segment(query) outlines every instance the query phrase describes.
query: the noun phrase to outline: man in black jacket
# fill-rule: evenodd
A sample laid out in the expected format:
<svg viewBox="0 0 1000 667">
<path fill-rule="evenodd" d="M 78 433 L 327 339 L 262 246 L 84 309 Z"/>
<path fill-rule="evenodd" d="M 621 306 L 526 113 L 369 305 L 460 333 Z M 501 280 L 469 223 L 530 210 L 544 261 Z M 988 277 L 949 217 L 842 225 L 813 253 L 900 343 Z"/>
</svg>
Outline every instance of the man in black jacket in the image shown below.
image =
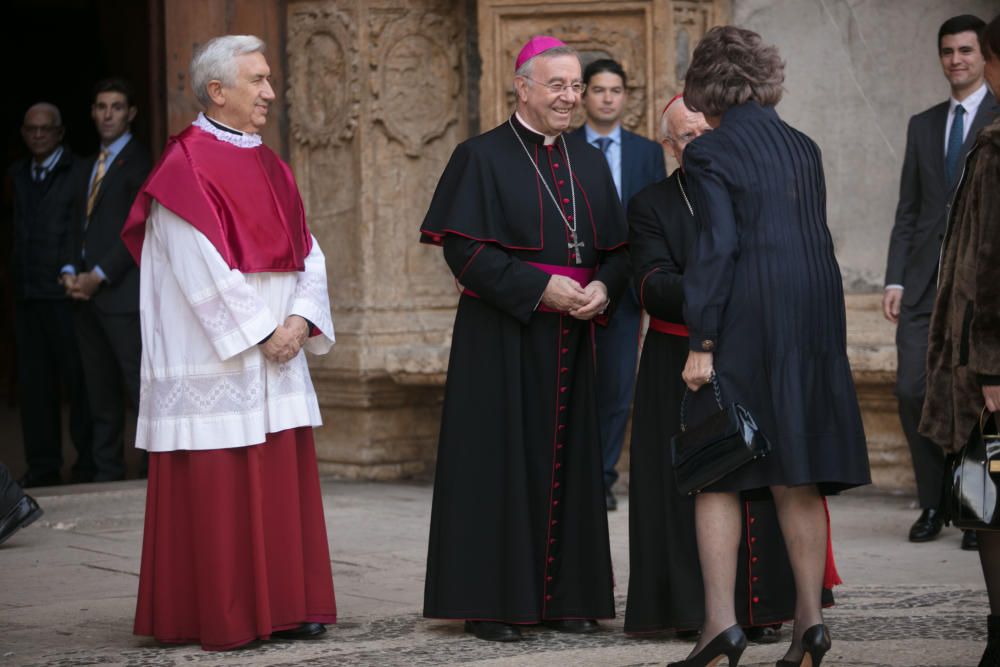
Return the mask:
<svg viewBox="0 0 1000 667">
<path fill-rule="evenodd" d="M 139 372 L 141 341 L 139 323 L 139 270 L 119 237 L 133 201 L 152 166 L 148 150 L 131 135 L 130 126 L 137 112 L 129 83 L 119 78 L 101 80 L 95 87 L 91 113 L 100 137 L 100 153 L 87 161 L 81 187 L 82 214 L 67 237 L 61 277 L 67 293 L 76 300 L 75 321 L 94 426 L 95 481 L 113 481 L 125 478 L 123 449 L 125 418 L 124 404 L 126 394 L 137 409 L 139 398 Z"/>
<path fill-rule="evenodd" d="M 935 297 L 938 261 L 950 202 L 965 159 L 979 130 L 986 126 L 1000 110 L 984 81 L 984 60 L 978 36 L 986 24 L 975 16 L 961 15 L 948 19 L 940 28 L 938 38 L 939 57 L 951 90 L 950 99 L 910 118 L 905 155 L 902 171 L 899 201 L 889 247 L 883 302 L 884 317 L 897 325 L 897 393 L 901 423 L 910 448 L 922 513 L 910 530 L 909 539 L 914 542 L 932 541 L 941 531 L 942 521 L 939 512 L 944 465 L 943 450 L 917 432 L 925 396 L 927 343 L 930 319 Z M 967 530 L 961 543 L 964 549 L 976 549 L 975 533 Z"/>
<path fill-rule="evenodd" d="M 62 461 L 60 405 L 60 383 L 70 399 L 70 431 L 78 456 L 73 471 L 74 481 L 86 481 L 94 474 L 91 450 L 91 424 L 73 329 L 70 303 L 59 283 L 60 249 L 70 228 L 78 218 L 78 184 L 80 177 L 80 161 L 62 146 L 64 131 L 59 110 L 49 103 L 38 103 L 29 108 L 24 117 L 22 136 L 32 156 L 13 164 L 9 172 L 14 194 L 12 280 L 14 293 L 19 395 L 24 445 L 28 471 L 20 483 L 26 487 L 59 484 Z"/>
</svg>

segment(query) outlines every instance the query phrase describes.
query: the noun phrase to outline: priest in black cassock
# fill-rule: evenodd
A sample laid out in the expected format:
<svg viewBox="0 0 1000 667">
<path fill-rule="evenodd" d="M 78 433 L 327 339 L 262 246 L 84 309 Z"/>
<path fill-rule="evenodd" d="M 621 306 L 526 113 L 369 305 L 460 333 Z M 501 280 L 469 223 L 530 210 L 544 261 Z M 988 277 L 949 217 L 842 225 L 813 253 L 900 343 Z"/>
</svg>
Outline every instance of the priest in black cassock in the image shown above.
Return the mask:
<svg viewBox="0 0 1000 667">
<path fill-rule="evenodd" d="M 515 64 L 516 112 L 498 128 L 459 144 L 442 176 L 421 229 L 422 241 L 443 246 L 445 259 L 463 290 L 455 321 L 437 462 L 424 601 L 425 617 L 466 621 L 466 630 L 486 640 L 515 641 L 521 638 L 519 626 L 541 624 L 563 632 L 590 632 L 597 628 L 596 619 L 614 617 L 613 580 L 604 498 L 601 447 L 597 417 L 594 331 L 628 283 L 625 217 L 606 161 L 599 151 L 566 132 L 584 87 L 577 53 L 555 38 L 538 36 L 526 43 Z"/>
<path fill-rule="evenodd" d="M 688 353 L 688 331 L 683 318 L 683 272 L 698 229 L 682 167 L 665 179 L 644 189 L 631 200 L 628 207 L 629 241 L 635 290 L 649 318 L 636 385 L 631 439 L 629 501 L 630 573 L 624 632 L 639 635 L 673 629 L 682 637 L 695 637 L 704 620 L 703 587 L 695 533 L 694 497 L 678 493 L 670 455 L 670 439 L 680 428 L 680 405 L 685 386 L 681 376 Z M 750 640 L 765 643 L 778 642 L 778 627 L 794 617 L 796 587 L 772 498 L 743 499 L 743 528 L 738 561 L 735 608 L 738 620 Z M 682 164 L 684 147 L 710 128 L 702 114 L 689 111 L 679 95 L 666 106 L 661 121 L 661 136 L 678 163 Z M 823 595 L 824 606 L 833 604 L 831 587 L 839 581 L 831 554 L 828 558 Z"/>
</svg>

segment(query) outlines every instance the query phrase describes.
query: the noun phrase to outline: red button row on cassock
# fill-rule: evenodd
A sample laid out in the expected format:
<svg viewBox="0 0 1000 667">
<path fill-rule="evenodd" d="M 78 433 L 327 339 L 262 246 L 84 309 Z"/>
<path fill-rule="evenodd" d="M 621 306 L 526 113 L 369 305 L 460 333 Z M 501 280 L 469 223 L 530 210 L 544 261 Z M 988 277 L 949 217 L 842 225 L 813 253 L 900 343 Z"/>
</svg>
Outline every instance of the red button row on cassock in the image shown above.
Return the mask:
<svg viewBox="0 0 1000 667">
<path fill-rule="evenodd" d="M 550 513 L 550 526 L 553 530 L 559 522 L 555 515 L 561 502 L 557 496 L 561 487 L 561 477 L 563 464 L 561 460 L 567 426 L 565 419 L 567 408 L 565 395 L 568 390 L 568 382 L 571 370 L 565 360 L 570 350 L 568 346 L 560 345 L 559 384 L 559 404 L 557 409 L 556 440 L 553 466 L 553 475 L 551 491 L 552 501 L 552 509 Z M 554 576 L 549 570 L 549 566 L 555 562 L 556 558 L 551 552 L 547 555 L 545 579 L 546 585 L 545 600 L 550 601 L 554 598 L 548 591 L 548 584 L 554 581 Z M 550 534 L 549 541 L 550 550 L 557 544 L 557 538 Z M 571 333 L 567 326 L 561 329 L 563 338 Z"/>
<path fill-rule="evenodd" d="M 760 600 L 759 596 L 754 595 L 751 599 L 751 604 L 758 604 Z M 756 522 L 756 518 L 752 514 L 748 518 L 748 522 L 751 526 Z M 756 536 L 751 535 L 748 542 L 752 545 L 755 544 L 757 540 Z M 750 560 L 751 564 L 756 564 L 759 559 L 757 556 L 752 556 Z M 753 575 L 751 578 L 751 583 L 757 583 L 759 580 L 759 576 Z"/>
</svg>

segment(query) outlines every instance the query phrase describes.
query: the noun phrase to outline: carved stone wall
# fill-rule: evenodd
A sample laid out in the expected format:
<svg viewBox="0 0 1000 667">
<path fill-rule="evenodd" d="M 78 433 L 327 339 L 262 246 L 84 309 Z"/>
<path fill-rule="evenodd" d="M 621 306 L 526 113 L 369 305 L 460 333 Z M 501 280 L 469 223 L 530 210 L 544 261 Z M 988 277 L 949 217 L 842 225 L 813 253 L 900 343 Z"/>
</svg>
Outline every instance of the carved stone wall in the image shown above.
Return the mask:
<svg viewBox="0 0 1000 667">
<path fill-rule="evenodd" d="M 419 246 L 417 231 L 441 171 L 467 125 L 463 50 L 465 25 L 462 2 L 389 0 L 381 2 L 327 0 L 287 3 L 291 159 L 313 229 L 327 256 L 331 295 L 338 340 L 333 353 L 316 361 L 313 370 L 326 425 L 316 432 L 322 468 L 351 477 L 388 478 L 427 474 L 434 457 L 443 384 L 457 293 L 439 249 Z"/>
</svg>

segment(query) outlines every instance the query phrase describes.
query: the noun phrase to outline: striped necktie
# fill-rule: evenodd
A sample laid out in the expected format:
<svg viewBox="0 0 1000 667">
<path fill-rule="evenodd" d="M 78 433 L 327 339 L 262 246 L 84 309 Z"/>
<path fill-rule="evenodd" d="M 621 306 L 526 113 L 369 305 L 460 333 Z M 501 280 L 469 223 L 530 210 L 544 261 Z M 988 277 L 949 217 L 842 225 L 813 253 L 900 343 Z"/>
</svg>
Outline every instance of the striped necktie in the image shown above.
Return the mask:
<svg viewBox="0 0 1000 667">
<path fill-rule="evenodd" d="M 109 155 L 107 149 L 102 149 L 99 155 L 97 163 L 96 172 L 92 183 L 90 189 L 87 202 L 86 214 L 88 221 L 92 213 L 100 187 L 106 172 L 106 162 Z"/>
<path fill-rule="evenodd" d="M 961 148 L 964 141 L 964 116 L 965 110 L 960 103 L 954 110 L 954 117 L 949 134 L 948 139 L 945 160 L 946 176 L 948 185 L 952 184 L 957 175 Z"/>
</svg>

